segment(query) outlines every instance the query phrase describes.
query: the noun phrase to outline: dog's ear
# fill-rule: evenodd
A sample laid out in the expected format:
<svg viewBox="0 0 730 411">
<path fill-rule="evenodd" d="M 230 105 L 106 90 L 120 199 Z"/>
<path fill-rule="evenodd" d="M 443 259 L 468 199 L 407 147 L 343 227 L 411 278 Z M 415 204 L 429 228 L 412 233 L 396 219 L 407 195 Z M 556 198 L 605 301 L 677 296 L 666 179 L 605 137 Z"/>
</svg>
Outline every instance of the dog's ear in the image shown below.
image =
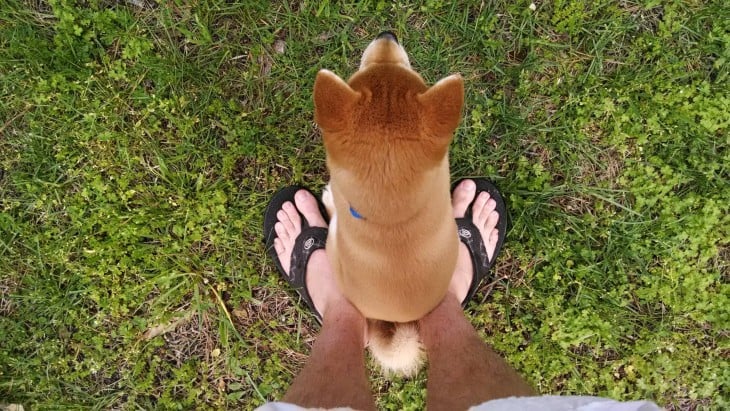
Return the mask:
<svg viewBox="0 0 730 411">
<path fill-rule="evenodd" d="M 332 72 L 327 70 L 320 70 L 316 77 L 314 88 L 315 121 L 323 131 L 337 132 L 347 126 L 348 119 L 352 118 L 352 109 L 359 98 L 360 94 L 352 89 L 347 83 L 338 76 Z"/>
<path fill-rule="evenodd" d="M 428 130 L 432 133 L 432 137 L 447 139 L 447 145 L 451 140 L 452 136 L 461 119 L 461 115 L 464 99 L 464 89 L 462 76 L 458 74 L 454 74 L 439 81 L 423 93 L 416 97 L 421 105 L 423 111 L 422 118 Z"/>
</svg>

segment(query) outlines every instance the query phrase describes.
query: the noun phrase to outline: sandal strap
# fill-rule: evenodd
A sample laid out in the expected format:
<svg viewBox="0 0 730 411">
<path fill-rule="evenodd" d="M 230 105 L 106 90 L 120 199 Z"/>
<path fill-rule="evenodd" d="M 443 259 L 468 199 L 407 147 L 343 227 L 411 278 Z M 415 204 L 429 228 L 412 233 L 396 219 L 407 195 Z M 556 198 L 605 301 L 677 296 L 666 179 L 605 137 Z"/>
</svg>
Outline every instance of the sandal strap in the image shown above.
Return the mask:
<svg viewBox="0 0 730 411">
<path fill-rule="evenodd" d="M 456 218 L 457 230 L 460 241 L 465 244 L 469 252 L 472 261 L 473 273 L 473 278 L 468 292 L 466 297 L 462 302 L 462 307 L 465 307 L 477 290 L 482 280 L 480 273 L 488 273 L 491 266 L 486 248 L 483 240 L 478 228 L 473 223 L 470 216 L 469 217 Z"/>
<path fill-rule="evenodd" d="M 328 232 L 328 228 L 318 227 L 308 227 L 303 220 L 304 225 L 301 232 L 295 240 L 294 246 L 292 251 L 290 269 L 288 275 L 288 281 L 299 294 L 315 315 L 318 321 L 321 323 L 322 317 L 315 307 L 306 286 L 306 270 L 308 262 L 312 254 L 317 250 L 325 248 Z"/>
</svg>

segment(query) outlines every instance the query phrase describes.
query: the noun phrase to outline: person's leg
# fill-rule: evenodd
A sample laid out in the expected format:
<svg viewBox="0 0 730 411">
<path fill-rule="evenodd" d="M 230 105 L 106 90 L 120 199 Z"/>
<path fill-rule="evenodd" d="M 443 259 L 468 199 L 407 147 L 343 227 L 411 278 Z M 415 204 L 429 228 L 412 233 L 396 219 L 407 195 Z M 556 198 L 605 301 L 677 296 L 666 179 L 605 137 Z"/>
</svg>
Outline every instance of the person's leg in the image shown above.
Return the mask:
<svg viewBox="0 0 730 411">
<path fill-rule="evenodd" d="M 427 390 L 427 405 L 429 410 L 463 410 L 491 399 L 513 396 L 535 395 L 533 389 L 497 354 L 481 339 L 464 315 L 459 300 L 450 293 L 438 307 L 421 320 L 421 336 L 427 352 L 429 364 Z"/>
<path fill-rule="evenodd" d="M 456 269 L 447 295 L 440 305 L 419 321 L 421 335 L 428 357 L 427 407 L 431 410 L 463 410 L 491 399 L 513 396 L 534 395 L 534 391 L 515 370 L 511 367 L 482 340 L 466 318 L 460 304 L 467 294 L 473 274 L 472 265 L 466 245 L 461 244 Z M 473 181 L 465 180 L 453 192 L 454 217 L 463 217 L 468 206 L 473 200 L 472 213 L 474 223 L 479 229 L 491 260 L 497 239 L 496 225 L 499 217 L 493 200 L 489 201 L 489 193 L 482 193 L 475 199 L 475 187 Z"/>
<path fill-rule="evenodd" d="M 283 401 L 306 407 L 331 408 L 345 406 L 360 410 L 376 409 L 366 374 L 364 359 L 364 335 L 365 321 L 362 316 L 347 300 L 330 305 L 323 313 L 323 327 L 314 344 L 309 358 L 304 368 L 297 376 L 284 397 Z"/>
<path fill-rule="evenodd" d="M 304 368 L 295 379 L 282 401 L 306 407 L 330 408 L 337 407 L 348 407 L 365 410 L 376 409 L 367 378 L 365 366 L 364 352 L 366 329 L 366 319 L 345 298 L 337 289 L 329 261 L 324 250 L 318 250 L 313 253 L 307 265 L 306 285 L 315 307 L 323 316 L 323 326 L 313 345 L 311 354 Z M 275 227 L 277 238 L 274 242 L 274 246 L 285 271 L 288 272 L 295 239 L 301 230 L 301 220 L 297 208 L 311 226 L 326 227 L 326 223 L 320 213 L 315 198 L 308 192 L 301 190 L 295 196 L 296 207 L 288 201 L 277 214 L 278 221 Z"/>
</svg>

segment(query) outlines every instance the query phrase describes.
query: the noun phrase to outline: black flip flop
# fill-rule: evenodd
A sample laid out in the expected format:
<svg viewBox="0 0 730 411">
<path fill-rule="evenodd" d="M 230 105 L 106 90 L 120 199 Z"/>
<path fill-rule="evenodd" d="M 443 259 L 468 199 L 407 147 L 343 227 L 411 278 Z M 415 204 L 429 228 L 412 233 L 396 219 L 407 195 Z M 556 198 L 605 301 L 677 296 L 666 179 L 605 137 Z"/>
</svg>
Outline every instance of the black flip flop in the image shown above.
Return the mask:
<svg viewBox="0 0 730 411">
<path fill-rule="evenodd" d="M 322 317 L 315 307 L 306 286 L 306 269 L 310 256 L 317 250 L 325 248 L 328 229 L 321 227 L 311 227 L 301 213 L 302 230 L 296 239 L 292 253 L 289 273 L 285 272 L 274 247 L 274 241 L 277 236 L 274 227 L 278 219 L 276 215 L 278 211 L 282 209 L 283 204 L 288 201 L 294 204 L 295 193 L 303 189 L 313 194 L 310 190 L 301 186 L 289 186 L 280 190 L 273 196 L 266 209 L 264 217 L 264 236 L 267 251 L 274 261 L 279 272 L 282 276 L 294 289 L 299 295 L 301 299 L 314 314 L 318 322 L 322 324 Z M 327 214 L 323 205 L 316 195 L 317 200 L 320 211 L 326 220 Z"/>
<path fill-rule="evenodd" d="M 491 198 L 495 200 L 496 204 L 495 210 L 499 213 L 499 218 L 497 226 L 498 234 L 498 241 L 491 261 L 489 260 L 484 241 L 478 229 L 472 222 L 472 209 L 473 201 L 468 206 L 464 217 L 460 218 L 456 218 L 459 238 L 461 242 L 465 244 L 471 256 L 474 274 L 471 285 L 466 297 L 462 302 L 462 307 L 466 307 L 467 303 L 471 300 L 483 280 L 488 277 L 491 267 L 498 256 L 500 252 L 506 235 L 507 225 L 507 215 L 505 202 L 497 188 L 494 184 L 484 178 L 463 178 L 453 184 L 451 192 L 465 179 L 470 179 L 474 181 L 476 185 L 475 199 L 482 192 L 488 192 Z"/>
</svg>

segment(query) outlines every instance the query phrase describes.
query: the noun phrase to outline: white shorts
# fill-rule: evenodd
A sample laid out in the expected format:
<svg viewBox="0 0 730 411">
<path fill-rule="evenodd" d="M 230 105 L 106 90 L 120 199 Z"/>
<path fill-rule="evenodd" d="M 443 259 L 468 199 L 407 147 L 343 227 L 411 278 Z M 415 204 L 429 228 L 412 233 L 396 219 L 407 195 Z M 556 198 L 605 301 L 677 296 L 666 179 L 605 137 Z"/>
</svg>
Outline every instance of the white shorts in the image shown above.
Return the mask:
<svg viewBox="0 0 730 411">
<path fill-rule="evenodd" d="M 513 397 L 493 400 L 471 407 L 469 411 L 518 411 L 529 410 L 552 411 L 659 411 L 663 410 L 651 401 L 638 401 L 622 402 L 605 398 L 585 396 L 536 396 L 534 397 Z M 293 404 L 278 402 L 272 402 L 261 406 L 255 411 L 288 411 L 321 410 L 319 409 L 306 409 Z M 339 411 L 351 411 L 351 408 L 344 407 L 331 409 Z"/>
</svg>

